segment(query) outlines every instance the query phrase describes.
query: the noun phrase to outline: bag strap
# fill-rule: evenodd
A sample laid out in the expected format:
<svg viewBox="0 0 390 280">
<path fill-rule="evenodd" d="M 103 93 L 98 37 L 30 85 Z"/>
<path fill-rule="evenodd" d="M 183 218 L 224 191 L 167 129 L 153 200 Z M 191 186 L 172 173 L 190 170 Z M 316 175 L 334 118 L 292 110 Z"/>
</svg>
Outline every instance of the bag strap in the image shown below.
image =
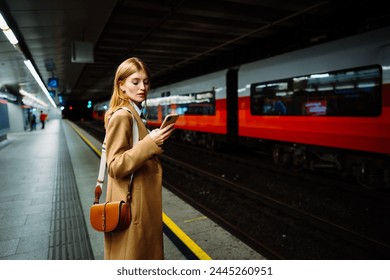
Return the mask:
<svg viewBox="0 0 390 280">
<path fill-rule="evenodd" d="M 102 149 L 100 162 L 99 171 L 97 182 L 97 184 L 95 188 L 95 195 L 94 204 L 98 204 L 102 191 L 106 169 L 106 137 L 105 137 L 102 145 Z M 133 137 L 133 144 L 132 146 L 134 147 L 138 141 L 139 137 L 138 128 L 137 123 L 130 109 L 126 107 L 121 107 L 112 113 L 114 113 L 120 109 L 124 109 L 126 110 L 132 115 L 133 121 L 132 133 Z M 131 192 L 131 187 L 133 179 L 133 174 L 131 174 L 130 183 L 129 181 L 127 200 L 129 203 L 131 196 L 130 197 Z"/>
</svg>

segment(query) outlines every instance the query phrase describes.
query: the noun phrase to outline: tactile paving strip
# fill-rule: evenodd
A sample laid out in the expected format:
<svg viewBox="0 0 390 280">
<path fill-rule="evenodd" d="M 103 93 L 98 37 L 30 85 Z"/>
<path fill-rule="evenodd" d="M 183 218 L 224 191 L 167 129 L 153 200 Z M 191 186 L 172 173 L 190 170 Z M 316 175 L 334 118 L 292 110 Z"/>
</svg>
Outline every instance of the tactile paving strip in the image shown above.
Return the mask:
<svg viewBox="0 0 390 280">
<path fill-rule="evenodd" d="M 48 260 L 89 260 L 94 259 L 93 253 L 88 234 L 85 219 L 83 213 L 74 173 L 69 152 L 65 138 L 65 134 L 60 137 L 57 167 L 54 169 L 57 174 L 55 182 L 53 198 L 50 232 L 50 239 L 48 255 Z M 63 135 L 64 133 L 61 129 Z"/>
</svg>

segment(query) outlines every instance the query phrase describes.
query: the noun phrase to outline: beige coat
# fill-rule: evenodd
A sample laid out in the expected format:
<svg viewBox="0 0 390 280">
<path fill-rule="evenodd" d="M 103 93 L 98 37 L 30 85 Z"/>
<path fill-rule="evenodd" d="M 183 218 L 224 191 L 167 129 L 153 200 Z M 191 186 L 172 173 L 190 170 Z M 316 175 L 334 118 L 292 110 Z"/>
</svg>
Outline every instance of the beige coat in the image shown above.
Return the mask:
<svg viewBox="0 0 390 280">
<path fill-rule="evenodd" d="M 139 133 L 139 142 L 132 148 L 132 127 L 133 119 L 131 113 L 124 109 L 120 109 L 112 115 L 106 130 L 106 146 L 108 181 L 108 185 L 106 197 L 106 201 L 125 200 L 131 173 L 135 172 L 133 180 L 131 205 L 132 219 L 129 229 L 122 232 L 110 233 L 105 233 L 104 242 L 104 259 L 123 259 L 144 260 L 163 259 L 162 198 L 162 169 L 157 155 L 163 152 L 148 135 L 148 131 L 134 108 L 130 105 L 128 106 L 137 122 Z"/>
</svg>

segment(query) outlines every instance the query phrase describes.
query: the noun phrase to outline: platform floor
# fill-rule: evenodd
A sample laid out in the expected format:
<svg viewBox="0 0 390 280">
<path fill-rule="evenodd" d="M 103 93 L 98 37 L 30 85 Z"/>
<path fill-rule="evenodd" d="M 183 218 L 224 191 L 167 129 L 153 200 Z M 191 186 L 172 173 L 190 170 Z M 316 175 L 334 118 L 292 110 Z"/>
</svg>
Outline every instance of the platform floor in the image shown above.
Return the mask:
<svg viewBox="0 0 390 280">
<path fill-rule="evenodd" d="M 98 172 L 99 160 L 92 148 L 100 149 L 101 143 L 67 120 L 55 119 L 48 121 L 44 130 L 38 126 L 36 131 L 15 133 L 8 133 L 5 141 L 0 141 L 0 259 L 9 260 L 91 259 L 103 260 L 103 235 L 93 230 L 89 224 L 89 208 L 93 200 L 93 191 Z M 178 243 L 186 244 L 191 251 L 202 259 L 229 260 L 260 260 L 265 258 L 253 250 L 209 219 L 163 187 L 163 209 L 165 229 L 164 233 L 164 251 L 166 260 L 184 260 L 190 257 Z M 89 141 L 89 145 L 80 137 L 79 132 Z M 169 228 L 175 228 L 172 233 Z"/>
</svg>

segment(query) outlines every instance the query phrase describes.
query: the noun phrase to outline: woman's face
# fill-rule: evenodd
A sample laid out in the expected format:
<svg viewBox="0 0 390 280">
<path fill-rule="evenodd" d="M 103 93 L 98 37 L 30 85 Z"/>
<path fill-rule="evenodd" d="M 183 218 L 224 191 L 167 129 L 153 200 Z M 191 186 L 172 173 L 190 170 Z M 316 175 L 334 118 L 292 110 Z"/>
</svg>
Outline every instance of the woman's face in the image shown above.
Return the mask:
<svg viewBox="0 0 390 280">
<path fill-rule="evenodd" d="M 143 71 L 139 71 L 141 72 L 136 72 L 131 75 L 124 80 L 119 82 L 120 88 L 123 91 L 125 91 L 126 95 L 135 103 L 140 106 L 142 102 L 146 99 L 148 90 L 149 90 L 150 85 L 149 84 L 149 79 L 145 72 Z"/>
</svg>

